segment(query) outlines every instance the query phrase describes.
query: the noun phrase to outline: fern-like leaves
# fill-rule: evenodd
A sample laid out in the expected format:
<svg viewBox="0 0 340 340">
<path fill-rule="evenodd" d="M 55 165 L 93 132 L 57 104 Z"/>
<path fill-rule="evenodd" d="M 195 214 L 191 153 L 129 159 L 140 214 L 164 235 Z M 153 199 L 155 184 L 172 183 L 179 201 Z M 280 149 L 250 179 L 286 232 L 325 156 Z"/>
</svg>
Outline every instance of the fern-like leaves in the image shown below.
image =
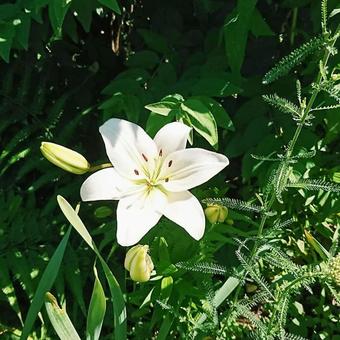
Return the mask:
<svg viewBox="0 0 340 340">
<path fill-rule="evenodd" d="M 288 99 L 280 97 L 276 94 L 271 94 L 273 95 L 264 95 L 262 96 L 263 100 L 280 111 L 284 113 L 292 114 L 294 120 L 299 120 L 301 117 L 301 112 L 298 106 L 288 100 Z"/>
<path fill-rule="evenodd" d="M 330 183 L 325 181 L 321 179 L 306 179 L 299 181 L 295 182 L 287 183 L 286 187 L 303 188 L 301 189 L 310 190 L 317 190 L 315 191 L 321 190 L 325 191 L 336 192 L 336 193 L 340 192 L 340 185 L 335 183 Z"/>
<path fill-rule="evenodd" d="M 186 269 L 184 270 L 199 272 L 207 274 L 224 275 L 226 275 L 228 272 L 227 268 L 221 265 L 216 264 L 212 263 L 207 263 L 203 262 L 197 263 L 193 263 L 189 261 L 190 262 L 180 262 L 176 263 L 176 267 L 182 269 Z"/>
<path fill-rule="evenodd" d="M 260 213 L 263 212 L 263 207 L 246 202 L 238 199 L 230 198 L 224 197 L 226 198 L 208 198 L 203 200 L 203 203 L 208 204 L 218 204 L 232 209 L 250 212 Z"/>
<path fill-rule="evenodd" d="M 289 55 L 280 60 L 278 64 L 275 66 L 264 76 L 263 81 L 264 84 L 268 84 L 276 80 L 280 77 L 288 74 L 291 69 L 302 62 L 307 56 L 313 53 L 324 45 L 324 38 L 321 36 L 315 37 L 290 53 Z"/>
</svg>

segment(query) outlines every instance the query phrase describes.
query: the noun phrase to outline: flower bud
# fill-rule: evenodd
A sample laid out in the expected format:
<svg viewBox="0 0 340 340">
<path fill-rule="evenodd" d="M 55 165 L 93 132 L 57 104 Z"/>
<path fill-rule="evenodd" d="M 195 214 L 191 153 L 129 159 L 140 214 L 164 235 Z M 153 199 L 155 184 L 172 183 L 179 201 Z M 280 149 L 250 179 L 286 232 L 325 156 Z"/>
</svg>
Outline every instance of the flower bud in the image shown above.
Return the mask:
<svg viewBox="0 0 340 340">
<path fill-rule="evenodd" d="M 154 267 L 152 260 L 148 253 L 149 248 L 148 245 L 136 245 L 130 249 L 127 253 L 125 258 L 124 265 L 125 269 L 130 272 L 130 276 L 133 281 L 141 282 L 145 282 L 149 280 Z"/>
<path fill-rule="evenodd" d="M 42 142 L 40 149 L 44 157 L 52 163 L 57 166 L 69 172 L 76 174 L 83 174 L 87 172 L 90 168 L 90 164 L 82 155 L 77 152 L 57 144 L 48 142 Z"/>
<path fill-rule="evenodd" d="M 205 210 L 205 214 L 210 223 L 212 223 L 213 224 L 218 222 L 221 223 L 225 221 L 228 215 L 228 210 L 226 207 L 219 205 L 209 205 Z"/>
<path fill-rule="evenodd" d="M 340 253 L 338 253 L 334 258 L 333 257 L 329 263 L 329 274 L 334 281 L 339 287 L 340 285 Z"/>
</svg>

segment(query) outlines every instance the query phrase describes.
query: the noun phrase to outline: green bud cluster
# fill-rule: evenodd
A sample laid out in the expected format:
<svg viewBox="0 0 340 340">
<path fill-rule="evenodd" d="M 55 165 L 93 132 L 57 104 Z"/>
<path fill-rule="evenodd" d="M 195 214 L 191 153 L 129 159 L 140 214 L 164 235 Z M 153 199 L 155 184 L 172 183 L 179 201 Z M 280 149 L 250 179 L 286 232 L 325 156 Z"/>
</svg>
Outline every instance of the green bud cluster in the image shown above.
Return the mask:
<svg viewBox="0 0 340 340">
<path fill-rule="evenodd" d="M 335 282 L 336 284 L 340 286 L 340 253 L 338 253 L 337 256 L 336 256 L 330 260 L 328 268 L 328 272 L 331 277 Z"/>
</svg>

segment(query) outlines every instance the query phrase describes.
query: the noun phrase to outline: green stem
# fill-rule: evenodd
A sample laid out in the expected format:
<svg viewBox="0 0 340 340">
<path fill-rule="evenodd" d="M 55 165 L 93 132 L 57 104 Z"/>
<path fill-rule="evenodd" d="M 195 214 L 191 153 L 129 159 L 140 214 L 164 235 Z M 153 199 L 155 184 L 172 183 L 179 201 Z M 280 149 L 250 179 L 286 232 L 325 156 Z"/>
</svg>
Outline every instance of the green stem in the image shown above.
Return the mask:
<svg viewBox="0 0 340 340">
<path fill-rule="evenodd" d="M 302 129 L 319 92 L 318 88 L 321 82 L 322 77 L 320 70 L 316 79 L 316 85 L 308 102 L 304 110 L 301 118 L 300 123 L 297 127 L 292 139 L 287 149 L 286 154 L 286 159 L 289 159 L 292 155 L 297 141 L 300 135 Z M 266 214 L 263 214 L 260 223 L 257 236 L 257 239 L 251 251 L 251 257 L 253 257 L 257 250 L 259 245 L 259 240 L 262 235 L 264 227 L 268 217 Z M 265 204 L 266 211 L 270 211 L 272 207 L 276 200 L 276 196 L 272 189 L 269 200 Z M 323 65 L 327 65 L 330 55 L 330 48 L 326 48 L 325 53 L 323 59 Z M 239 284 L 235 293 L 234 302 L 238 302 L 238 296 L 241 290 L 241 285 Z M 338 25 L 334 38 L 330 47 L 333 47 L 336 41 L 340 25 Z M 243 275 L 243 279 L 249 274 L 245 271 Z M 292 284 L 295 284 L 297 279 L 292 282 Z M 241 283 L 243 280 L 240 280 Z M 222 301 L 219 302 L 222 303 Z"/>
<path fill-rule="evenodd" d="M 296 26 L 298 13 L 298 9 L 296 6 L 293 10 L 292 20 L 290 36 L 290 42 L 291 46 L 294 45 L 295 36 Z"/>
<path fill-rule="evenodd" d="M 90 167 L 89 172 L 93 172 L 103 169 L 112 167 L 114 166 L 110 163 L 106 163 L 102 164 L 93 166 Z"/>
<path fill-rule="evenodd" d="M 275 306 L 274 310 L 269 323 L 268 327 L 270 330 L 276 318 L 277 313 L 281 310 L 278 309 L 282 300 L 290 289 L 305 279 L 311 278 L 314 277 L 322 277 L 323 273 L 320 271 L 312 273 L 311 273 L 298 277 L 292 281 L 282 290 L 278 296 L 276 305 Z M 281 324 L 280 327 L 282 326 Z"/>
</svg>

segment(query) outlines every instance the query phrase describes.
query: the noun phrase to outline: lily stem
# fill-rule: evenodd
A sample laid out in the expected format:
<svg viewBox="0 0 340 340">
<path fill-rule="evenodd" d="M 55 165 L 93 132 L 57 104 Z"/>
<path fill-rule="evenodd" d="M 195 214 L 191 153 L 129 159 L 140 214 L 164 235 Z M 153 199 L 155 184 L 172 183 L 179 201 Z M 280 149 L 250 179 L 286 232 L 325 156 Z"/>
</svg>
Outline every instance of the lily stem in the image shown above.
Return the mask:
<svg viewBox="0 0 340 340">
<path fill-rule="evenodd" d="M 103 169 L 112 167 L 114 166 L 110 163 L 103 163 L 103 164 L 92 166 L 90 167 L 89 172 L 93 172 Z"/>
</svg>

